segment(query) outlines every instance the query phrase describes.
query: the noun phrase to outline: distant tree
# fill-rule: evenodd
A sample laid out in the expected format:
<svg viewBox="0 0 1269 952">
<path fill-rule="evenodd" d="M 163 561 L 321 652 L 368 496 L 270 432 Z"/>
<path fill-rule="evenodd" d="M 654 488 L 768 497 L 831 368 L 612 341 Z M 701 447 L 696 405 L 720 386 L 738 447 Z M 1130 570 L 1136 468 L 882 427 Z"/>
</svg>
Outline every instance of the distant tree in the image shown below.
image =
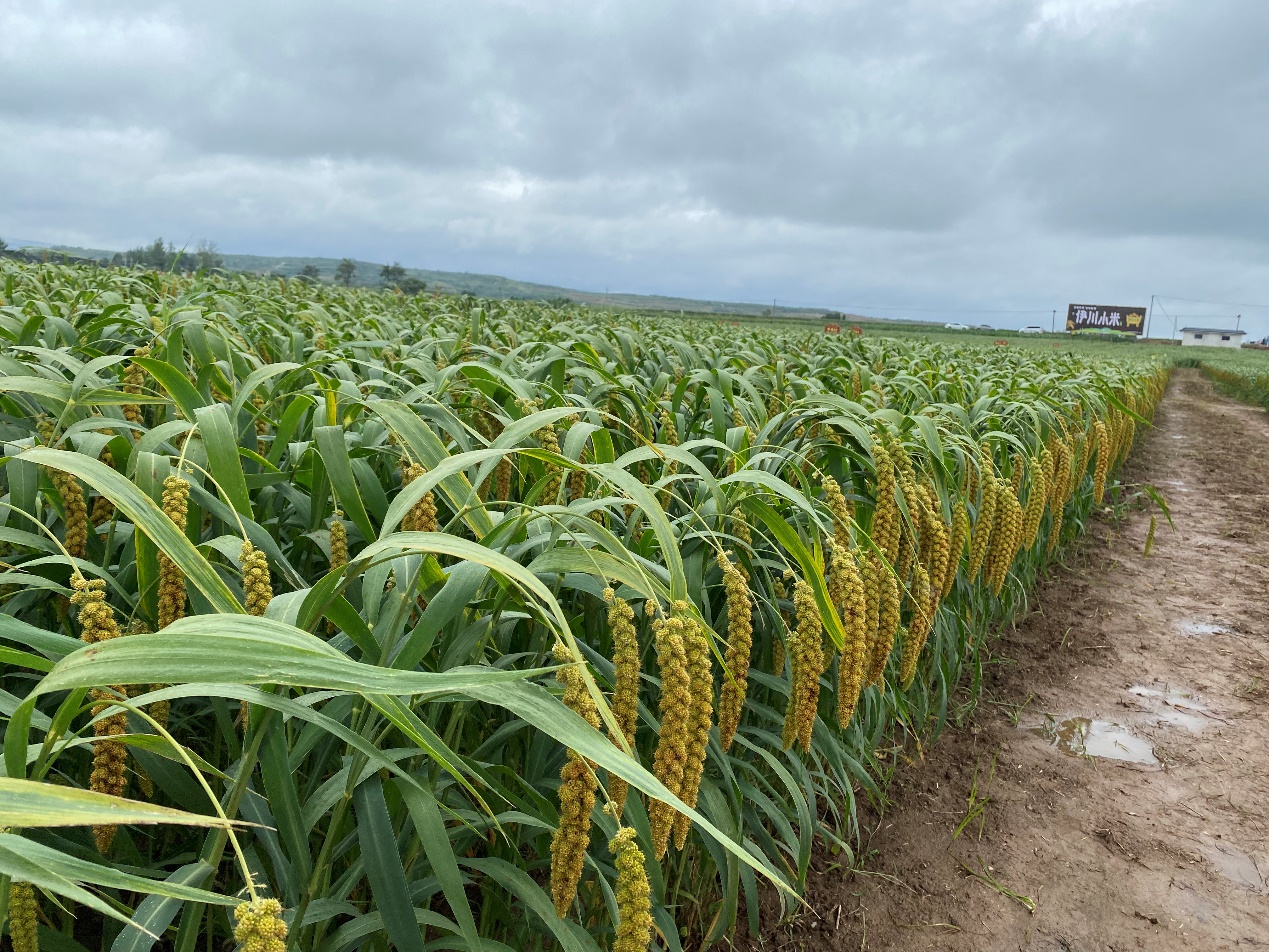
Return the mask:
<svg viewBox="0 0 1269 952">
<path fill-rule="evenodd" d="M 298 278 L 309 283 L 314 283 L 320 280 L 320 270 L 316 265 L 310 264 L 306 264 L 297 275 Z"/>
<path fill-rule="evenodd" d="M 208 270 L 224 267 L 224 258 L 218 251 L 217 243 L 202 238 L 198 244 L 195 256 L 195 265 L 198 270 Z"/>
<path fill-rule="evenodd" d="M 8 246 L 6 241 L 0 238 L 0 253 L 2 253 L 7 250 L 8 250 Z"/>
<path fill-rule="evenodd" d="M 406 295 L 415 295 L 420 294 L 426 290 L 427 286 L 426 282 L 412 276 L 406 276 L 396 283 L 396 288 Z"/>
<path fill-rule="evenodd" d="M 357 268 L 356 264 L 351 258 L 345 258 L 340 261 L 335 271 L 335 281 L 343 284 L 348 287 L 356 274 Z"/>
<path fill-rule="evenodd" d="M 572 299 L 566 296 L 558 296 L 548 300 L 546 303 L 550 306 L 556 308 L 565 307 L 570 305 L 573 303 Z"/>
<path fill-rule="evenodd" d="M 398 262 L 394 262 L 390 265 L 384 264 L 380 270 L 380 276 L 382 281 L 385 286 L 399 285 L 402 280 L 406 277 L 406 271 Z"/>
</svg>

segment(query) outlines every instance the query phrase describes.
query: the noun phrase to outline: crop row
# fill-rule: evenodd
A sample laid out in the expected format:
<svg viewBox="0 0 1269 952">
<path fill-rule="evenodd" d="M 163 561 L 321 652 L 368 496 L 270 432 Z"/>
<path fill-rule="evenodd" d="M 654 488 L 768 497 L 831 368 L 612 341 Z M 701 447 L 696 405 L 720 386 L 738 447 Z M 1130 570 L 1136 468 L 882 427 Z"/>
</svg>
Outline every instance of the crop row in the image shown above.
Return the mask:
<svg viewBox="0 0 1269 952">
<path fill-rule="evenodd" d="M 249 949 L 638 948 L 716 942 L 745 917 L 755 929 L 760 889 L 774 882 L 787 903 L 805 881 L 815 843 L 850 852 L 856 832 L 856 796 L 875 796 L 905 742 L 926 739 L 974 700 L 988 632 L 1009 615 L 1053 552 L 1081 530 L 1162 394 L 1167 372 L 1157 362 L 785 333 L 522 304 L 317 288 L 291 282 L 2 264 L 0 371 L 3 519 L 0 709 L 5 731 L 0 862 L 14 942 L 55 913 L 54 894 L 76 903 L 75 939 L 88 948 L 147 949 L 158 934 L 183 952 L 233 935 Z"/>
</svg>

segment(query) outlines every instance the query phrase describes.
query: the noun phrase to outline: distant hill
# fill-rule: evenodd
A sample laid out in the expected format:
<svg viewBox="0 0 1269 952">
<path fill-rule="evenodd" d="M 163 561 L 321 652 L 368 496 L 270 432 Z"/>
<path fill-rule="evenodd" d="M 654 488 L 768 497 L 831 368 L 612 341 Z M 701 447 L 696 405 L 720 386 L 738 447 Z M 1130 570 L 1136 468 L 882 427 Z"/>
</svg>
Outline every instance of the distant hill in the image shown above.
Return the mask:
<svg viewBox="0 0 1269 952">
<path fill-rule="evenodd" d="M 484 298 L 552 301 L 562 299 L 598 307 L 745 316 L 812 319 L 823 316 L 827 309 L 775 306 L 750 303 L 693 299 L 668 296 L 593 292 L 522 281 L 497 275 L 406 268 L 406 275 L 425 282 L 429 290 L 454 294 L 468 293 Z M 309 265 L 317 267 L 321 282 L 331 283 L 341 258 L 245 255 L 221 252 L 226 270 L 264 275 L 295 276 Z M 9 245 L 39 254 L 64 254 L 72 257 L 109 260 L 117 253 L 111 250 L 58 245 L 15 239 Z M 356 260 L 357 271 L 353 281 L 354 286 L 380 287 L 380 263 Z M 841 319 L 852 321 L 884 322 L 885 319 L 840 314 Z M 897 321 L 906 325 L 916 322 Z"/>
</svg>

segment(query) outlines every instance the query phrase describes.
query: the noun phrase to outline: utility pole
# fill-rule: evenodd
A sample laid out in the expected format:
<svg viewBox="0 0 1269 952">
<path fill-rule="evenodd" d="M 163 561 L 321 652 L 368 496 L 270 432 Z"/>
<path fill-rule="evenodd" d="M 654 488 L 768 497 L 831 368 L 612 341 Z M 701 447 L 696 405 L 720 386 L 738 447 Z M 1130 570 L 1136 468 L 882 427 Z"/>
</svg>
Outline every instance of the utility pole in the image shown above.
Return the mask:
<svg viewBox="0 0 1269 952">
<path fill-rule="evenodd" d="M 1051 333 L 1055 333 L 1056 309 L 1053 309 L 1051 316 Z"/>
<path fill-rule="evenodd" d="M 1152 295 L 1146 321 L 1146 331 L 1145 336 L 1148 340 L 1150 336 L 1150 324 L 1155 297 L 1154 293 Z"/>
<path fill-rule="evenodd" d="M 1240 329 L 1241 315 L 1240 313 L 1236 318 L 1236 330 Z"/>
</svg>

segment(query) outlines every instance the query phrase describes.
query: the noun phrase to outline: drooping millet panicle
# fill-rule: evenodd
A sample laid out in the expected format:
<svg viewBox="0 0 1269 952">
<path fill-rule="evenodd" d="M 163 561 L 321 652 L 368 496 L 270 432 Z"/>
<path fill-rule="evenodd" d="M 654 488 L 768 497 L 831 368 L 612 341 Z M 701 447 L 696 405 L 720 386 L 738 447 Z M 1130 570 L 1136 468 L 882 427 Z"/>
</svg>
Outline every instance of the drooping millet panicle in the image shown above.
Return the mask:
<svg viewBox="0 0 1269 952">
<path fill-rule="evenodd" d="M 709 735 L 714 713 L 714 686 L 712 666 L 712 654 L 707 631 L 698 619 L 690 613 L 690 605 L 685 601 L 675 601 L 671 611 L 684 617 L 684 641 L 691 684 L 691 709 L 686 761 L 679 797 L 688 807 L 695 808 L 707 753 Z M 680 813 L 674 819 L 674 839 L 676 848 L 682 850 L 692 823 L 687 815 Z"/>
<path fill-rule="evenodd" d="M 660 442 L 675 447 L 679 444 L 679 438 L 673 415 L 668 410 L 662 409 L 660 416 L 661 427 Z M 659 498 L 662 509 L 668 509 L 673 495 L 672 490 L 669 485 L 660 491 Z M 665 466 L 665 476 L 674 477 L 678 471 L 678 461 L 667 458 Z"/>
<path fill-rule="evenodd" d="M 1048 488 L 1045 482 L 1044 466 L 1038 458 L 1032 456 L 1029 467 L 1031 483 L 1027 503 L 1023 512 L 1023 524 L 1021 538 L 1021 547 L 1028 551 L 1034 544 L 1042 519 L 1048 496 Z"/>
<path fill-rule="evenodd" d="M 136 358 L 149 357 L 150 350 L 149 346 L 141 346 L 134 351 L 133 358 L 125 371 L 124 380 L 122 387 L 123 392 L 132 395 L 138 395 L 142 392 L 145 382 L 145 370 L 135 362 Z M 122 411 L 126 421 L 136 424 L 144 424 L 144 419 L 140 405 L 136 404 L 123 404 Z"/>
<path fill-rule="evenodd" d="M 633 748 L 638 718 L 638 703 L 640 679 L 640 652 L 634 612 L 626 600 L 617 598 L 613 588 L 604 588 L 603 597 L 608 606 L 607 621 L 613 644 L 613 680 L 612 713 L 626 743 Z M 628 792 L 628 782 L 610 773 L 608 789 L 609 797 L 616 805 L 616 815 L 620 817 Z"/>
<path fill-rule="evenodd" d="M 118 697 L 127 697 L 126 687 L 115 686 L 108 689 L 95 687 L 92 691 L 94 723 L 93 759 L 89 787 L 95 792 L 117 797 L 124 795 L 127 784 L 127 746 L 115 738 L 128 733 L 126 710 L 102 716 Z M 82 642 L 95 644 L 121 637 L 121 633 L 112 610 L 105 602 L 105 581 L 100 579 L 86 580 L 77 575 L 72 578 L 73 594 L 70 601 L 78 607 Z M 99 852 L 106 854 L 115 837 L 116 825 L 94 825 L 94 839 Z"/>
<path fill-rule="evenodd" d="M 157 591 L 157 626 L 160 630 L 184 616 L 186 601 L 186 579 L 180 567 L 161 550 L 158 554 L 159 576 Z M 188 517 L 188 500 L 190 484 L 178 476 L 170 476 L 165 479 L 162 497 L 162 509 L 180 532 L 185 533 Z"/>
<path fill-rule="evenodd" d="M 653 922 L 651 911 L 651 892 L 643 853 L 637 845 L 635 829 L 629 827 L 620 828 L 609 844 L 609 850 L 614 855 L 617 874 L 615 893 L 618 916 L 612 952 L 645 952 L 651 937 Z"/>
<path fill-rule="evenodd" d="M 881 588 L 880 573 L 884 570 L 877 552 L 870 551 L 857 558 L 865 595 L 865 622 L 867 639 L 862 674 L 862 688 L 868 685 L 873 654 L 877 650 L 877 643 L 879 639 Z"/>
<path fill-rule="evenodd" d="M 544 465 L 546 476 L 539 500 L 545 504 L 557 504 L 562 482 L 562 470 L 559 464 L 547 461 Z M 538 441 L 541 448 L 545 451 L 559 455 L 561 451 L 554 425 L 549 424 L 534 432 L 534 436 Z"/>
<path fill-rule="evenodd" d="M 1020 498 L 1021 494 L 1022 480 L 1025 474 L 1026 462 L 1021 453 L 1014 452 L 1011 462 L 1010 482 L 1014 495 Z"/>
<path fill-rule="evenodd" d="M 239 904 L 234 911 L 235 926 L 234 937 L 244 952 L 285 952 L 288 929 L 282 917 L 282 907 L 278 899 L 268 898 Z"/>
<path fill-rule="evenodd" d="M 8 891 L 8 913 L 10 941 L 13 952 L 38 952 L 39 948 L 38 934 L 39 908 L 34 888 L 29 882 L 11 880 Z"/>
<path fill-rule="evenodd" d="M 273 594 L 268 563 L 265 553 L 257 549 L 248 541 L 244 541 L 239 560 L 243 575 L 243 587 L 247 614 L 259 617 L 264 616 Z"/>
<path fill-rule="evenodd" d="M 970 533 L 970 527 L 967 506 L 964 498 L 958 498 L 953 504 L 951 537 L 949 543 L 949 563 L 945 574 L 941 597 L 945 600 L 952 590 Z"/>
<path fill-rule="evenodd" d="M 1148 530 L 1143 550 L 1143 556 L 1148 557 L 1150 556 L 1154 541 L 1157 525 L 1157 521 L 1156 516 L 1152 514 L 1151 516 Z"/>
<path fill-rule="evenodd" d="M 81 559 L 85 556 L 88 533 L 89 518 L 88 509 L 80 483 L 73 475 L 54 469 L 51 473 L 52 481 L 62 499 L 64 524 L 64 546 L 71 557 Z"/>
<path fill-rule="evenodd" d="M 551 844 L 551 864 L 550 881 L 553 904 L 559 917 L 564 919 L 576 895 L 590 838 L 591 818 L 595 803 L 596 779 L 591 765 L 574 750 L 568 749 L 559 789 L 560 813 L 559 823 Z M 597 729 L 601 726 L 598 712 L 574 657 L 565 645 L 557 643 L 553 650 L 554 660 L 564 666 L 557 671 L 557 678 L 565 688 L 563 703 Z"/>
<path fill-rule="evenodd" d="M 408 511 L 402 519 L 401 531 L 436 532 L 438 528 L 437 510 L 433 491 L 427 491 Z M 427 470 L 421 463 L 411 462 L 402 469 L 402 489 L 426 474 Z"/>
<path fill-rule="evenodd" d="M 823 622 L 811 586 L 800 578 L 795 585 L 793 596 L 796 624 L 790 646 L 794 675 L 790 701 L 786 712 L 782 746 L 787 750 L 796 742 L 800 742 L 804 750 L 809 752 L 814 724 L 817 715 L 821 676 L 825 668 L 823 641 Z"/>
<path fill-rule="evenodd" d="M 851 544 L 850 525 L 853 516 L 850 504 L 842 492 L 838 483 L 832 476 L 825 476 L 823 483 L 823 489 L 826 503 L 833 517 L 834 531 L 834 544 L 848 550 Z"/>
<path fill-rule="evenodd" d="M 878 560 L 874 564 L 879 581 L 878 634 L 871 653 L 866 681 L 867 685 L 880 684 L 884 677 L 885 668 L 900 628 L 901 606 L 901 595 L 897 578 Z"/>
<path fill-rule="evenodd" d="M 896 482 L 894 465 L 884 444 L 875 438 L 870 446 L 876 469 L 876 505 L 873 516 L 871 537 L 892 565 L 897 559 L 900 534 L 900 514 L 895 496 Z"/>
<path fill-rule="evenodd" d="M 660 732 L 654 757 L 653 774 L 673 793 L 678 796 L 682 788 L 684 771 L 687 761 L 692 712 L 692 685 L 683 633 L 684 621 L 679 617 L 658 617 L 652 622 L 661 679 L 661 688 L 658 712 Z M 677 813 L 671 806 L 654 799 L 648 807 L 655 856 L 658 860 L 664 856 Z"/>
<path fill-rule="evenodd" d="M 728 645 L 725 654 L 725 668 L 720 695 L 718 716 L 720 741 L 723 750 L 727 751 L 730 747 L 739 723 L 747 692 L 753 629 L 751 598 L 747 580 L 741 570 L 727 558 L 727 554 L 719 553 L 717 562 L 722 570 L 727 603 L 728 633 Z"/>
<path fill-rule="evenodd" d="M 914 610 L 902 645 L 900 661 L 900 684 L 905 688 L 910 685 L 915 675 L 918 658 L 933 624 L 935 601 L 932 594 L 930 577 L 925 566 L 918 562 L 914 567 L 912 587 Z"/>
<path fill-rule="evenodd" d="M 338 508 L 332 513 L 330 525 L 330 570 L 336 571 L 344 567 L 348 561 L 348 551 L 347 528 L 343 520 L 343 512 Z"/>
<path fill-rule="evenodd" d="M 969 581 L 973 582 L 983 566 L 989 551 L 989 543 L 995 527 L 996 510 L 998 494 L 993 462 L 989 453 L 984 450 L 979 461 L 979 468 L 981 475 L 982 497 L 970 538 L 970 556 L 968 570 Z"/>
<path fill-rule="evenodd" d="M 839 609 L 846 637 L 839 661 L 837 704 L 838 725 L 844 729 L 852 719 L 863 685 L 863 680 L 868 659 L 870 632 L 869 608 L 866 588 L 855 553 L 841 546 L 834 546 L 831 571 L 838 578 L 842 593 Z"/>
<path fill-rule="evenodd" d="M 1094 502 L 1098 505 L 1103 504 L 1106 481 L 1110 465 L 1111 443 L 1106 424 L 1100 418 L 1093 421 L 1094 437 L 1097 443 L 1097 453 L 1094 474 Z"/>
<path fill-rule="evenodd" d="M 107 497 L 99 495 L 94 500 L 89 519 L 91 525 L 95 528 L 99 527 L 110 521 L 114 517 L 115 509 L 113 504 Z M 114 469 L 114 462 L 113 455 L 109 448 L 104 448 L 99 456 L 99 461 Z"/>
<path fill-rule="evenodd" d="M 994 594 L 999 594 L 1002 589 L 1010 568 L 1022 542 L 1023 520 L 1022 508 L 1010 485 L 1002 480 L 998 484 L 998 512 L 996 524 L 1000 530 L 999 537 L 994 531 L 991 544 L 993 565 L 991 581 Z"/>
</svg>

